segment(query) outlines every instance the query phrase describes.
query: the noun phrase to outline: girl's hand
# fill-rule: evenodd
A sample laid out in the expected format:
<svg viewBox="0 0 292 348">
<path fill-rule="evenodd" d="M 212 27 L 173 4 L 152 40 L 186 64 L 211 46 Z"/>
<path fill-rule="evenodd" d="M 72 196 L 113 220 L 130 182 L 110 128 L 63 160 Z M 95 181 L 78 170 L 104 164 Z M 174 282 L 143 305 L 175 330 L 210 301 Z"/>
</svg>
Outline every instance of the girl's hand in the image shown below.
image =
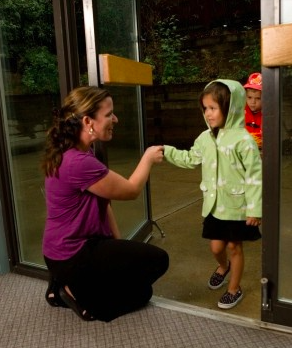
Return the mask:
<svg viewBox="0 0 292 348">
<path fill-rule="evenodd" d="M 261 225 L 261 218 L 251 217 L 247 217 L 246 220 L 246 225 L 257 226 Z"/>
</svg>

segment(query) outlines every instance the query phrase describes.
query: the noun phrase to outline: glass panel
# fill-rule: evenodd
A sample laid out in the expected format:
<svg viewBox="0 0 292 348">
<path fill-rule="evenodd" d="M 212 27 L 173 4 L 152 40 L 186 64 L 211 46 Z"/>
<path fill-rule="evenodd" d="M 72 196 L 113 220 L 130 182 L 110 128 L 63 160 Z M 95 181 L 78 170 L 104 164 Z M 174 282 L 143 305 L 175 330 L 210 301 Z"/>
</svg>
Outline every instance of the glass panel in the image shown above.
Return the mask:
<svg viewBox="0 0 292 348">
<path fill-rule="evenodd" d="M 20 262 L 28 264 L 43 264 L 43 258 L 41 252 L 41 242 L 45 217 L 45 202 L 43 194 L 43 175 L 40 170 L 40 157 L 42 153 L 46 131 L 51 121 L 52 110 L 59 102 L 59 93 L 57 63 L 53 24 L 53 17 L 51 1 L 25 1 L 16 0 L 12 2 L 7 0 L 2 0 L 0 6 L 0 16 L 2 32 L 2 37 L 0 41 L 1 61 L 1 72 L 3 79 L 5 97 L 4 114 L 3 122 L 6 130 L 6 141 L 8 145 L 10 168 L 13 191 L 13 197 L 15 209 L 15 220 L 19 248 Z"/>
<path fill-rule="evenodd" d="M 292 303 L 292 294 L 290 264 L 292 245 L 292 218 L 291 214 L 292 206 L 292 66 L 281 69 L 282 86 L 281 101 L 282 135 L 282 154 L 281 177 L 281 199 L 280 203 L 281 209 L 280 223 L 279 262 L 279 300 L 286 301 Z"/>
<path fill-rule="evenodd" d="M 287 23 L 291 23 L 292 21 L 292 1 L 290 0 L 282 0 L 281 3 L 281 24 Z"/>
<path fill-rule="evenodd" d="M 141 146 L 143 138 L 141 130 L 141 126 L 140 91 L 139 87 L 109 87 L 114 99 L 114 111 L 120 121 L 115 128 L 113 140 L 108 145 L 108 154 L 109 166 L 112 170 L 116 171 L 124 176 L 128 177 L 136 166 L 141 156 Z M 138 61 L 137 46 L 136 13 L 134 0 L 98 0 L 98 15 L 99 47 L 100 53 L 107 53 L 135 60 Z M 113 201 L 113 206 L 119 227 L 124 238 L 130 238 L 147 219 L 146 200 L 146 195 L 141 194 L 137 200 L 124 202 Z"/>
<path fill-rule="evenodd" d="M 2 52 L 0 69 L 4 87 L 5 98 L 3 123 L 6 129 L 6 139 L 8 146 L 11 177 L 13 189 L 13 197 L 15 212 L 15 220 L 20 260 L 23 264 L 44 265 L 41 249 L 42 236 L 45 222 L 45 202 L 43 188 L 44 176 L 40 169 L 40 161 L 43 151 L 46 131 L 51 124 L 53 108 L 60 107 L 60 100 L 57 61 L 52 2 L 48 0 L 39 1 L 33 0 L 27 1 L 17 0 L 13 2 L 6 0 L 2 0 L 0 6 L 1 33 L 0 50 Z M 87 68 L 85 56 L 83 18 L 80 8 L 82 8 L 82 0 L 76 2 L 76 10 L 77 26 L 79 30 L 80 42 L 79 50 L 83 52 L 79 56 L 81 84 L 87 84 Z"/>
<path fill-rule="evenodd" d="M 78 50 L 79 72 L 79 79 L 80 85 L 87 86 L 88 84 L 88 70 L 87 61 L 86 50 L 85 35 L 84 20 L 83 5 L 83 1 L 81 0 L 75 0 L 74 2 L 75 6 L 76 24 L 77 34 L 78 46 Z"/>
<path fill-rule="evenodd" d="M 280 223 L 279 260 L 279 271 L 278 296 L 280 301 L 292 303 L 292 297 L 291 276 L 289 267 L 290 263 L 292 244 L 292 218 L 291 214 L 292 204 L 292 67 L 280 68 L 281 86 L 281 94 L 280 98 L 281 106 L 281 115 L 282 133 L 281 131 L 282 149 L 281 178 Z M 281 23 L 292 23 L 292 0 L 281 0 Z"/>
</svg>

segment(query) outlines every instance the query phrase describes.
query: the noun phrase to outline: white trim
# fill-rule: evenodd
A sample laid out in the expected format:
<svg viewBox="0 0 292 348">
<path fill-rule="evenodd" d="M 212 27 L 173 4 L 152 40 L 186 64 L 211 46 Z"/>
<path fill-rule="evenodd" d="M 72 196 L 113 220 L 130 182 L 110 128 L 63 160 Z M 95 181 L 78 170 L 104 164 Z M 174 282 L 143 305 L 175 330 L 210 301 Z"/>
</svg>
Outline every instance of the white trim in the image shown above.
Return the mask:
<svg viewBox="0 0 292 348">
<path fill-rule="evenodd" d="M 88 76 L 89 86 L 98 86 L 98 78 L 99 74 L 98 63 L 98 53 L 96 48 L 95 31 L 94 21 L 93 14 L 93 5 L 92 0 L 83 0 L 84 25 L 85 32 L 86 50 Z"/>
</svg>

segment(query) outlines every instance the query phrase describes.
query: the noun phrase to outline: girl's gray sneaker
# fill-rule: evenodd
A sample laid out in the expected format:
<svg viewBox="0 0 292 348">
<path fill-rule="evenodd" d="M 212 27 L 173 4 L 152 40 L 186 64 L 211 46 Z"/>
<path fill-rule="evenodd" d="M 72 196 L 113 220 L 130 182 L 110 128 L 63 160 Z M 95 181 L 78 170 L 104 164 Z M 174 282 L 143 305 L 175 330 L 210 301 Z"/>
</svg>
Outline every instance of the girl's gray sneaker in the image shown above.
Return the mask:
<svg viewBox="0 0 292 348">
<path fill-rule="evenodd" d="M 208 282 L 208 287 L 213 290 L 215 290 L 221 288 L 225 282 L 225 279 L 230 270 L 230 261 L 228 261 L 228 268 L 224 274 L 223 275 L 217 272 L 217 271 L 219 267 L 217 268 L 210 278 Z"/>
<path fill-rule="evenodd" d="M 232 308 L 238 304 L 242 299 L 243 297 L 243 293 L 240 287 L 239 290 L 234 295 L 228 292 L 228 291 L 224 293 L 224 294 L 221 298 L 218 303 L 218 307 L 224 309 L 228 309 Z"/>
</svg>

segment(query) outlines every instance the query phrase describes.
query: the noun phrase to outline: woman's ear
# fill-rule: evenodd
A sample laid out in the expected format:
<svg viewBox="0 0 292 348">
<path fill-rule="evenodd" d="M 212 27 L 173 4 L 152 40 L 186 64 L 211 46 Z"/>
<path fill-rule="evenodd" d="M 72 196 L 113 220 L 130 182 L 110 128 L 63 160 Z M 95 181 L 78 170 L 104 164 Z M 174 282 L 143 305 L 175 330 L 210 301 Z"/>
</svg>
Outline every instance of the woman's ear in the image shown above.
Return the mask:
<svg viewBox="0 0 292 348">
<path fill-rule="evenodd" d="M 91 123 L 91 118 L 88 116 L 84 116 L 82 119 L 83 126 L 86 127 L 90 126 L 92 122 Z"/>
<path fill-rule="evenodd" d="M 87 132 L 88 132 L 88 134 L 92 135 L 94 131 L 93 128 L 93 122 L 91 118 L 87 116 L 84 116 L 82 120 L 83 125 L 83 129 Z"/>
</svg>

